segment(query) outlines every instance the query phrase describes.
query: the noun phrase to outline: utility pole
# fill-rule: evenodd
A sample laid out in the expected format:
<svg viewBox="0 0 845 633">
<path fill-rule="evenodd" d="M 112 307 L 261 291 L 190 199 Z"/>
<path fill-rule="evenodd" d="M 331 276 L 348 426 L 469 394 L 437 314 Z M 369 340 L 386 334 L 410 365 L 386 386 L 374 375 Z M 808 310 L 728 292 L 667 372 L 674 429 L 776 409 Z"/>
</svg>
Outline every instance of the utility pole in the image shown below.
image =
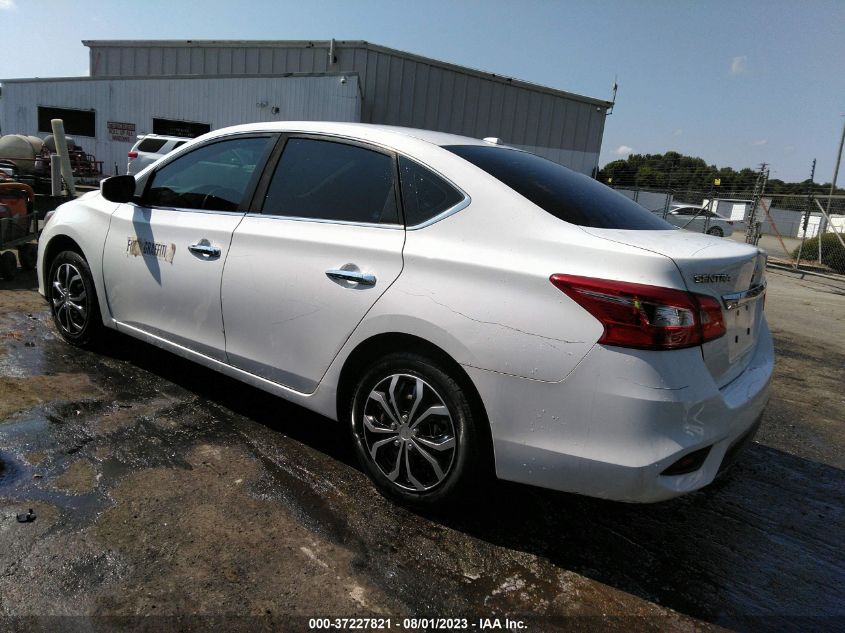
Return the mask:
<svg viewBox="0 0 845 633">
<path fill-rule="evenodd" d="M 814 176 L 816 165 L 816 160 L 814 157 L 812 164 L 810 177 L 807 189 L 807 207 L 805 211 L 802 225 L 803 227 L 798 253 L 794 266 L 797 270 L 799 266 L 807 231 L 811 208 L 812 204 Z"/>
<path fill-rule="evenodd" d="M 838 150 L 837 158 L 826 208 L 827 217 L 829 217 L 832 198 L 834 194 L 843 151 L 843 144 L 845 144 L 845 123 L 843 123 L 843 128 Z M 819 224 L 818 257 L 818 262 L 821 263 L 822 257 L 822 247 L 821 240 L 822 236 L 827 229 L 826 224 L 826 219 L 822 217 Z"/>
<path fill-rule="evenodd" d="M 768 164 L 764 162 L 760 166 L 760 170 L 757 177 L 752 195 L 750 213 L 747 219 L 746 234 L 746 242 L 750 244 L 757 245 L 760 237 L 760 222 L 757 221 L 757 209 L 765 190 L 765 186 L 768 178 Z"/>
</svg>

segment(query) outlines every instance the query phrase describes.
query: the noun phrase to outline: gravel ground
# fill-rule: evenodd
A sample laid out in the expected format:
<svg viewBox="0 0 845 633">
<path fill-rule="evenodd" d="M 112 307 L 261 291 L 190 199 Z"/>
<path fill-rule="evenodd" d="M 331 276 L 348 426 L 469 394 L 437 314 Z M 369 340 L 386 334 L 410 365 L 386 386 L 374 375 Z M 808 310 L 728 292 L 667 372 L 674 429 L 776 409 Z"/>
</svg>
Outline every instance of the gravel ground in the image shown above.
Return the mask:
<svg viewBox="0 0 845 633">
<path fill-rule="evenodd" d="M 0 603 L 0 631 L 175 630 L 308 630 L 310 616 L 370 616 L 392 618 L 392 629 L 401 629 L 403 617 L 466 617 L 469 629 L 483 630 L 484 618 L 522 620 L 529 631 L 568 630 L 845 630 L 845 433 L 845 285 L 770 271 L 767 308 L 778 355 L 773 395 L 760 432 L 735 467 L 713 486 L 683 498 L 654 505 L 625 505 L 499 482 L 481 493 L 475 503 L 447 515 L 423 517 L 383 500 L 358 468 L 337 424 L 124 336 L 113 336 L 102 354 L 77 351 L 59 340 L 31 274 L 0 285 Z M 15 516 L 32 508 L 38 519 L 19 524 Z"/>
</svg>

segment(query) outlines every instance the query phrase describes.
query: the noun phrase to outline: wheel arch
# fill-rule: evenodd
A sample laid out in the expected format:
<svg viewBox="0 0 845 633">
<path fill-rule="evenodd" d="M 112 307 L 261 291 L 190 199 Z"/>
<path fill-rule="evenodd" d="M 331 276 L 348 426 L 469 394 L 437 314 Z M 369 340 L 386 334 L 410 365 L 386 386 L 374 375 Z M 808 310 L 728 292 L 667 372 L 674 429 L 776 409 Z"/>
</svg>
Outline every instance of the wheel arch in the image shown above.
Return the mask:
<svg viewBox="0 0 845 633">
<path fill-rule="evenodd" d="M 481 423 L 479 431 L 484 443 L 483 451 L 489 458 L 492 467 L 493 453 L 492 432 L 485 406 L 477 388 L 463 367 L 447 352 L 432 342 L 415 335 L 399 332 L 387 332 L 373 335 L 359 343 L 346 358 L 339 374 L 336 395 L 336 407 L 337 419 L 344 423 L 348 422 L 348 412 L 358 377 L 363 369 L 369 364 L 393 351 L 416 352 L 442 364 L 465 390 Z"/>
<path fill-rule="evenodd" d="M 50 239 L 45 248 L 43 260 L 44 264 L 44 269 L 40 272 L 44 285 L 45 291 L 49 291 L 49 281 L 48 277 L 52 263 L 55 258 L 60 252 L 67 251 L 72 251 L 76 252 L 87 261 L 88 260 L 81 246 L 73 238 L 66 234 L 57 234 Z"/>
</svg>

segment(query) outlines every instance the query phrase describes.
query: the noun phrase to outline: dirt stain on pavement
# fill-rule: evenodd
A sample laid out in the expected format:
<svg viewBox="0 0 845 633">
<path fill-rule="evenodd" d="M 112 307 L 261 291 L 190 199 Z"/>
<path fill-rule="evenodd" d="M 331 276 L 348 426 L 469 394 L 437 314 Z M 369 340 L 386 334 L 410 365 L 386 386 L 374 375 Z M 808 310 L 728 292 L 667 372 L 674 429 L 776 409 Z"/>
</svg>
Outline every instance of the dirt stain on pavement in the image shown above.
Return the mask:
<svg viewBox="0 0 845 633">
<path fill-rule="evenodd" d="M 86 374 L 70 373 L 58 373 L 54 375 L 0 377 L 0 420 L 8 418 L 12 414 L 21 411 L 25 411 L 36 405 L 52 401 L 86 400 L 98 397 L 102 392 L 92 384 L 90 379 Z"/>
<path fill-rule="evenodd" d="M 55 479 L 54 487 L 69 494 L 73 494 L 78 495 L 87 493 L 92 491 L 96 483 L 96 477 L 97 473 L 91 463 L 86 459 L 80 459 L 70 464 L 64 472 Z"/>
</svg>

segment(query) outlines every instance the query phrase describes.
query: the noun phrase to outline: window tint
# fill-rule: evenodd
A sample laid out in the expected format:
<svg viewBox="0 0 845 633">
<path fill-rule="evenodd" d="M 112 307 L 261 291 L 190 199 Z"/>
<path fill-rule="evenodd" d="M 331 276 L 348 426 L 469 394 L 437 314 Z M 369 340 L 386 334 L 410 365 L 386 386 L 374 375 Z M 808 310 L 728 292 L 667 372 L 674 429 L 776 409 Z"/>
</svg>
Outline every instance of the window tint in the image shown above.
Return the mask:
<svg viewBox="0 0 845 633">
<path fill-rule="evenodd" d="M 405 216 L 405 225 L 410 226 L 416 226 L 434 217 L 459 203 L 464 199 L 463 195 L 443 179 L 417 163 L 404 157 L 399 157 L 399 165 L 403 205 Z"/>
<path fill-rule="evenodd" d="M 335 142 L 310 139 L 293 138 L 288 140 L 268 188 L 263 207 L 263 214 L 341 221 L 397 224 L 398 218 L 394 188 L 393 158 L 388 155 L 358 147 Z"/>
<path fill-rule="evenodd" d="M 158 206 L 182 208 L 233 211 L 238 209 L 257 166 L 261 164 L 271 142 L 269 137 L 258 138 L 253 137 L 227 140 L 204 146 L 175 159 L 155 172 L 145 202 L 149 206 Z"/>
<path fill-rule="evenodd" d="M 137 151 L 148 152 L 157 152 L 163 147 L 166 142 L 166 139 L 148 138 L 142 140 L 138 146 Z"/>
<path fill-rule="evenodd" d="M 652 230 L 658 229 L 667 230 L 675 228 L 636 203 L 593 179 L 533 154 L 508 148 L 476 145 L 446 146 L 449 150 L 484 170 L 544 210 L 560 219 L 577 225 L 601 228 Z"/>
</svg>

